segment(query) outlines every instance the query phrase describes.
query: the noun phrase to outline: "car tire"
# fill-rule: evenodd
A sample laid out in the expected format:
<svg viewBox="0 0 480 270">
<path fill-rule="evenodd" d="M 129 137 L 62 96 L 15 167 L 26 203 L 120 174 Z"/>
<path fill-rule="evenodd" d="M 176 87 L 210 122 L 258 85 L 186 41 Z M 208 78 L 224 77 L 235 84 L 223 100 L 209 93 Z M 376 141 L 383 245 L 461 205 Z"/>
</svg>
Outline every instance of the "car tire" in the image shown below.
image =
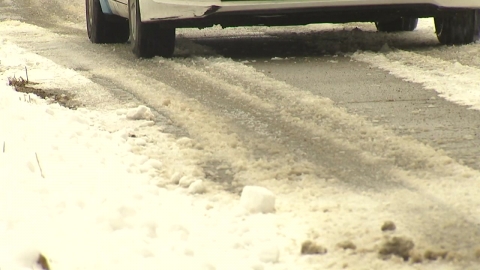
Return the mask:
<svg viewBox="0 0 480 270">
<path fill-rule="evenodd" d="M 480 10 L 466 10 L 462 11 L 450 12 L 442 16 L 439 16 L 434 18 L 437 37 L 441 44 L 448 45 L 459 45 L 472 43 L 480 39 Z"/>
<path fill-rule="evenodd" d="M 156 56 L 160 56 L 168 58 L 172 56 L 174 52 L 175 42 L 175 28 L 162 28 L 158 23 L 145 23 L 141 21 L 141 14 L 138 0 L 129 0 L 129 15 L 130 35 L 133 53 L 140 58 L 150 58 Z"/>
<path fill-rule="evenodd" d="M 88 37 L 92 43 L 124 43 L 128 41 L 129 37 L 129 28 L 127 20 L 116 16 L 110 15 L 112 16 L 106 15 L 102 12 L 99 0 L 85 0 L 86 12 L 86 20 Z"/>
<path fill-rule="evenodd" d="M 379 32 L 395 32 L 410 31 L 414 31 L 416 28 L 418 24 L 418 18 L 411 18 L 401 17 L 392 21 L 385 21 L 375 22 L 376 27 Z"/>
</svg>

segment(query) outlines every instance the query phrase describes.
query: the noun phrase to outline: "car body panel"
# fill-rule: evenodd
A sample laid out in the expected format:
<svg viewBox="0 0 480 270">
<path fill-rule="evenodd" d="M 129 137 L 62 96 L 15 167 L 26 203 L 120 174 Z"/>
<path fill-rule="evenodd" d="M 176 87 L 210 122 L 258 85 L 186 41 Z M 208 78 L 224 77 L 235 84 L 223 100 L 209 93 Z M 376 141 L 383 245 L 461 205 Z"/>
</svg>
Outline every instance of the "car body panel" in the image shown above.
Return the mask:
<svg viewBox="0 0 480 270">
<path fill-rule="evenodd" d="M 129 15 L 128 10 L 128 0 L 116 0 L 116 14 L 123 17 L 128 18 Z"/>
<path fill-rule="evenodd" d="M 108 0 L 99 0 L 101 8 L 103 13 L 108 14 L 114 14 L 114 13 L 111 8 L 110 5 L 110 1 Z"/>
<path fill-rule="evenodd" d="M 271 11 L 277 11 L 281 13 L 286 10 L 293 11 L 320 10 L 324 8 L 349 8 L 401 6 L 424 6 L 428 5 L 437 8 L 465 8 L 480 9 L 480 0 L 267 0 L 263 1 L 241 0 L 179 0 L 139 0 L 142 20 L 144 22 L 198 19 L 204 18 L 214 14 L 219 15 L 232 13 L 245 14 L 252 12 L 276 15 Z M 115 5 L 114 13 L 123 17 L 128 17 L 127 0 L 108 0 L 111 6 Z"/>
</svg>

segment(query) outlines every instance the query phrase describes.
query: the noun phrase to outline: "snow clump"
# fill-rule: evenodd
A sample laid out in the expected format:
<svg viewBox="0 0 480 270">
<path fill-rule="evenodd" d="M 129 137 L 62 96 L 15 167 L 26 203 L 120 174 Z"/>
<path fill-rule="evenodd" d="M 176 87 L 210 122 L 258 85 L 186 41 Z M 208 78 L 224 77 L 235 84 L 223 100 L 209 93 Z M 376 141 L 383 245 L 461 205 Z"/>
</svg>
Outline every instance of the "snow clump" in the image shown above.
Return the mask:
<svg viewBox="0 0 480 270">
<path fill-rule="evenodd" d="M 189 186 L 188 191 L 191 194 L 198 194 L 206 192 L 206 188 L 202 180 L 196 180 Z"/>
<path fill-rule="evenodd" d="M 269 190 L 263 187 L 255 186 L 245 186 L 242 191 L 241 197 L 240 201 L 242 206 L 250 213 L 271 213 L 275 211 L 275 195 Z"/>
<path fill-rule="evenodd" d="M 149 108 L 143 105 L 141 105 L 136 108 L 130 109 L 126 114 L 127 119 L 134 120 L 153 120 L 156 118 L 155 117 Z"/>
</svg>

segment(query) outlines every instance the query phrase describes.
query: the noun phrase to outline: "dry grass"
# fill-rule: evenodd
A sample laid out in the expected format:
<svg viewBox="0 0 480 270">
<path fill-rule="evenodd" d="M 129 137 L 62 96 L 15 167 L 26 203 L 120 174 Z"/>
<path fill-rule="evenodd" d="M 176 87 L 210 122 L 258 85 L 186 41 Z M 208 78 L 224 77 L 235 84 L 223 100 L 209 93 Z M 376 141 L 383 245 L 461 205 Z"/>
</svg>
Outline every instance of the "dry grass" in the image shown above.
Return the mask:
<svg viewBox="0 0 480 270">
<path fill-rule="evenodd" d="M 29 79 L 25 79 L 22 77 L 16 78 L 15 76 L 13 77 L 9 77 L 8 80 L 9 86 L 11 86 L 15 88 L 15 89 L 18 88 L 24 87 L 29 83 L 28 80 Z"/>
<path fill-rule="evenodd" d="M 56 90 L 46 90 L 34 87 L 32 86 L 38 84 L 28 80 L 28 74 L 26 70 L 26 80 L 22 77 L 18 77 L 14 76 L 8 78 L 8 85 L 13 87 L 17 92 L 28 94 L 32 93 L 44 99 L 48 100 L 48 99 L 58 103 L 63 106 L 71 109 L 75 109 L 79 106 L 78 102 L 73 101 L 71 96 L 66 91 Z"/>
<path fill-rule="evenodd" d="M 50 266 L 47 259 L 43 254 L 39 254 L 39 256 L 36 262 L 41 268 L 43 270 L 51 270 Z"/>
</svg>

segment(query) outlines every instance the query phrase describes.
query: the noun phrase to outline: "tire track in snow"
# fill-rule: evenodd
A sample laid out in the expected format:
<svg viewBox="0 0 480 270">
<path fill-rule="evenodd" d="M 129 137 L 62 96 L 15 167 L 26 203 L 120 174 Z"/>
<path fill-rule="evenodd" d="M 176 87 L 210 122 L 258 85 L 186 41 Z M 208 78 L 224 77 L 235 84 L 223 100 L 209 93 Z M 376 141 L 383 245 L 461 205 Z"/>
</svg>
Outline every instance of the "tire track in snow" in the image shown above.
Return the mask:
<svg viewBox="0 0 480 270">
<path fill-rule="evenodd" d="M 455 47 L 439 47 L 435 49 L 411 52 L 402 50 L 393 50 L 382 53 L 364 52 L 354 53 L 353 58 L 393 75 L 401 80 L 418 84 L 417 91 L 421 91 L 418 95 L 432 95 L 428 106 L 412 113 L 421 113 L 413 116 L 415 126 L 406 121 L 406 125 L 415 128 L 413 136 L 448 152 L 450 156 L 462 163 L 479 170 L 478 147 L 480 139 L 477 135 L 479 114 L 480 94 L 480 60 L 478 53 L 480 48 L 477 44 Z M 422 134 L 423 126 L 427 132 Z M 422 87 L 428 91 L 422 91 Z M 409 110 L 404 112 L 410 114 Z"/>
<path fill-rule="evenodd" d="M 384 145 L 392 144 L 391 151 L 404 157 L 410 166 L 417 166 L 408 156 L 420 157 L 426 164 L 417 170 L 423 177 L 410 181 L 413 177 L 403 172 L 392 169 L 391 174 L 383 174 L 383 176 L 401 181 L 396 188 L 381 188 L 383 199 L 387 198 L 383 192 L 392 194 L 394 198 L 389 200 L 389 206 L 383 209 L 395 214 L 397 220 L 402 220 L 409 232 L 421 240 L 419 246 L 443 245 L 447 249 L 457 250 L 469 257 L 479 238 L 476 218 L 466 215 L 480 206 L 475 193 L 466 193 L 461 202 L 455 197 L 440 198 L 435 194 L 437 190 L 430 187 L 440 177 L 444 183 L 463 182 L 470 187 L 479 185 L 475 180 L 478 173 L 455 163 L 449 158 L 413 140 L 397 138 L 392 134 L 367 124 L 356 117 L 327 106 L 325 113 L 337 122 L 360 125 L 366 124 L 364 138 L 369 140 L 364 142 L 366 148 L 376 148 L 371 145 L 383 140 Z M 186 87 L 196 81 L 191 91 L 198 94 L 194 100 L 179 102 L 189 107 L 180 117 L 181 111 L 175 112 L 177 120 L 189 130 L 192 136 L 202 144 L 202 149 L 228 163 L 235 164 L 234 169 L 240 185 L 251 183 L 264 185 L 280 194 L 288 193 L 294 186 L 283 181 L 282 174 L 275 176 L 274 172 L 287 164 L 295 163 L 294 159 L 281 157 L 291 151 L 293 147 L 283 143 L 284 150 L 279 150 L 278 156 L 271 156 L 271 162 L 257 161 L 250 151 L 259 147 L 254 144 L 264 144 L 265 137 L 256 138 L 235 127 L 222 113 L 208 108 L 208 106 L 228 106 L 230 111 L 246 109 L 241 103 L 258 102 L 258 97 L 246 98 L 250 95 L 231 95 L 232 87 L 239 84 L 225 84 L 226 76 L 220 78 L 225 81 L 219 83 L 218 77 L 213 81 L 205 81 L 205 76 L 212 77 L 211 73 L 198 73 L 200 68 L 198 64 L 187 67 L 184 62 L 179 65 L 170 61 L 162 61 L 161 65 L 166 65 L 186 75 L 180 80 Z M 308 116 L 303 109 L 312 110 L 321 109 L 314 106 L 324 107 L 326 104 L 324 99 L 307 98 L 303 99 L 296 93 L 292 92 L 287 101 L 291 104 L 292 99 L 304 101 L 294 105 L 296 110 L 303 111 L 302 117 Z M 275 103 L 276 89 L 265 89 L 270 93 L 269 98 L 262 107 L 271 108 Z M 299 133 L 309 134 L 308 124 L 292 125 L 297 128 Z M 235 148 L 218 142 L 232 142 L 232 137 L 224 136 L 231 132 L 236 133 L 240 136 L 233 139 Z M 323 194 L 322 189 L 309 183 L 308 187 L 315 194 Z M 346 128 L 343 133 L 351 133 L 352 139 L 360 130 Z M 242 76 L 246 75 L 238 63 L 234 63 L 234 69 Z M 137 80 L 135 84 L 144 90 L 148 90 L 148 84 L 140 84 Z M 251 121 L 258 120 L 255 113 L 250 113 Z M 148 93 L 150 101 L 155 99 L 155 93 Z M 269 147 L 280 147 L 274 143 L 270 143 Z M 368 197 L 373 196 L 377 202 L 378 197 L 369 193 Z M 237 97 L 235 103 L 229 103 L 233 98 Z M 260 108 L 254 106 L 251 112 Z M 307 146 L 299 146 L 304 151 Z M 221 105 L 209 104 L 223 102 Z M 324 100 L 315 104 L 315 100 Z M 273 176 L 273 182 L 267 180 Z M 460 189 L 453 193 L 462 193 Z M 177 84 L 176 89 L 182 86 Z M 453 224 L 452 217 L 456 220 Z M 448 231 L 443 230 L 448 226 Z M 336 164 L 342 166 L 346 164 Z"/>
<path fill-rule="evenodd" d="M 408 197 L 412 204 L 405 204 L 403 200 L 396 201 L 392 209 L 401 215 L 407 215 L 408 220 L 416 220 L 413 224 L 427 235 L 425 241 L 440 243 L 462 250 L 468 249 L 476 245 L 471 239 L 479 237 L 476 218 L 471 218 L 471 211 L 480 205 L 475 194 L 468 192 L 471 186 L 480 186 L 477 181 L 479 174 L 475 171 L 457 164 L 448 157 L 412 139 L 396 137 L 393 133 L 376 127 L 357 117 L 349 115 L 323 99 L 269 78 L 253 69 L 225 59 L 200 59 L 180 61 L 182 65 L 190 63 L 190 68 L 196 76 L 190 80 L 205 81 L 205 77 L 221 85 L 227 84 L 236 86 L 235 90 L 221 86 L 214 90 L 208 90 L 213 95 L 232 95 L 227 100 L 237 97 L 236 103 L 242 104 L 243 109 L 251 112 L 252 116 L 267 121 L 274 116 L 264 117 L 267 113 L 275 112 L 277 122 L 281 118 L 289 129 L 298 130 L 294 136 L 284 136 L 290 140 L 296 140 L 295 135 L 306 139 L 319 135 L 318 131 L 337 136 L 336 141 L 328 136 L 320 136 L 322 142 L 330 146 L 329 150 L 344 151 L 355 158 L 355 150 L 362 151 L 361 161 L 346 158 L 339 162 L 351 162 L 345 168 L 350 171 L 351 175 L 364 173 L 364 171 L 355 171 L 355 164 L 362 164 L 366 160 L 370 160 L 378 169 L 379 181 L 367 174 L 362 175 L 372 182 L 393 180 L 400 182 L 400 189 L 409 194 L 399 196 L 404 199 Z M 436 189 L 431 188 L 432 183 L 455 187 L 458 182 L 466 184 L 452 192 L 451 189 L 441 189 L 444 197 L 439 197 Z M 310 147 L 322 153 L 325 158 L 335 160 L 331 153 L 321 151 L 322 147 L 314 143 Z M 269 111 L 255 112 L 258 99 L 263 100 L 262 108 L 269 104 Z M 456 216 L 456 229 L 442 230 L 445 226 L 453 227 L 450 222 L 452 215 Z M 429 216 L 436 216 L 436 223 L 428 223 Z M 390 167 L 391 171 L 382 172 L 382 168 Z M 398 166 L 410 172 L 398 170 L 393 165 Z M 463 201 L 458 204 L 458 197 L 463 195 Z M 188 67 L 178 68 L 186 73 Z M 334 174 L 345 182 L 341 174 Z M 232 92 L 243 91 L 241 95 Z M 346 166 L 342 163 L 337 163 L 337 166 Z M 324 120 L 319 123 L 314 120 Z M 378 157 L 375 161 L 371 157 Z M 273 125 L 269 122 L 268 128 Z M 305 150 L 305 146 L 300 147 Z"/>
<path fill-rule="evenodd" d="M 347 114 L 340 109 L 336 109 L 328 99 L 314 96 L 302 96 L 301 91 L 278 81 L 272 80 L 248 67 L 222 58 L 212 59 L 195 58 L 193 65 L 191 60 L 172 62 L 167 62 L 171 67 L 179 72 L 179 76 L 193 85 L 197 80 L 209 85 L 203 88 L 202 93 L 208 92 L 210 99 L 222 97 L 216 102 L 237 109 L 227 114 L 238 123 L 242 122 L 241 116 L 245 114 L 257 125 L 252 126 L 253 131 L 266 136 L 265 141 L 274 138 L 291 151 L 299 150 L 308 152 L 315 164 L 322 166 L 322 170 L 317 170 L 317 175 L 325 177 L 335 177 L 359 187 L 375 188 L 379 185 L 389 185 L 394 184 L 384 175 L 388 174 L 389 166 L 376 156 L 360 150 L 355 143 L 342 139 L 340 133 L 346 133 L 344 119 L 337 119 Z M 317 112 L 308 109 L 315 103 Z M 285 92 L 285 96 L 275 95 L 279 92 Z M 328 117 L 332 113 L 337 117 Z M 239 117 L 238 110 L 243 112 Z"/>
<path fill-rule="evenodd" d="M 385 53 L 360 52 L 353 54 L 352 58 L 369 64 L 373 66 L 384 70 L 395 76 L 407 81 L 422 84 L 426 89 L 430 89 L 438 92 L 440 96 L 452 102 L 469 107 L 476 110 L 480 110 L 480 68 L 464 65 L 458 62 L 454 62 L 446 61 L 441 59 L 401 50 L 395 50 L 391 52 Z"/>
<path fill-rule="evenodd" d="M 101 59 L 95 59 L 82 46 L 73 51 L 70 47 L 56 47 L 53 54 L 44 43 L 39 49 L 19 37 L 17 33 L 11 34 L 21 44 L 41 53 L 45 53 L 66 65 L 75 65 L 86 67 L 85 73 L 106 78 L 121 85 L 150 106 L 170 113 L 175 121 L 187 129 L 202 151 L 191 157 L 193 162 L 201 162 L 214 157 L 234 166 L 242 180 L 241 184 L 252 183 L 264 185 L 277 192 L 280 201 L 285 201 L 279 208 L 279 212 L 288 211 L 292 213 L 319 198 L 341 204 L 352 205 L 352 198 L 356 198 L 355 205 L 382 204 L 385 199 L 390 204 L 376 209 L 358 209 L 367 221 L 354 220 L 352 229 L 357 233 L 366 229 L 365 224 L 371 225 L 379 222 L 389 214 L 406 226 L 406 232 L 423 241 L 419 245 L 441 244 L 467 252 L 479 241 L 475 217 L 466 216 L 465 211 L 473 211 L 479 207 L 475 191 L 459 200 L 455 197 L 437 198 L 437 188 L 427 189 L 434 178 L 441 177 L 444 184 L 460 181 L 474 191 L 478 184 L 474 180 L 478 173 L 458 165 L 448 158 L 413 140 L 399 138 L 389 132 L 377 127 L 334 106 L 324 99 L 271 79 L 256 71 L 241 64 L 221 58 L 218 63 L 211 59 L 195 59 L 196 65 L 183 61 L 177 62 L 165 60 L 158 64 L 158 59 L 139 62 L 130 58 L 122 58 L 122 52 L 107 54 Z M 298 148 L 302 151 L 316 151 L 315 145 L 322 147 L 322 141 L 312 144 L 288 144 L 268 137 L 279 127 L 277 117 L 286 125 L 283 129 L 293 131 L 289 138 L 321 137 L 332 143 L 332 152 L 324 151 L 326 161 L 337 152 L 344 151 L 343 155 L 356 154 L 359 160 L 353 160 L 354 164 L 347 164 L 353 159 L 336 159 L 339 163 L 331 165 L 345 166 L 350 172 L 362 174 L 361 168 L 354 167 L 368 159 L 375 165 L 383 165 L 392 169 L 382 172 L 381 176 L 391 179 L 401 180 L 400 184 L 381 188 L 374 192 L 364 191 L 359 195 L 351 186 L 336 182 L 326 182 L 307 170 L 312 166 L 320 169 L 322 164 L 307 164 L 310 160 L 292 149 Z M 335 227 L 328 230 L 338 236 L 343 230 L 337 225 L 351 221 L 324 220 L 324 215 L 320 212 L 306 219 L 312 224 Z M 255 126 L 263 123 L 267 136 L 259 136 L 249 131 L 248 123 L 235 123 L 235 113 L 240 113 Z M 401 175 L 394 167 L 395 161 L 390 159 L 398 155 L 396 162 L 418 174 L 427 174 L 414 181 L 409 175 Z M 299 171 L 304 180 L 298 183 L 285 181 L 291 171 L 298 171 L 295 166 L 304 171 Z M 260 160 L 252 151 L 262 151 L 261 144 L 269 153 L 268 160 Z M 444 226 L 453 218 L 457 219 L 456 227 L 443 231 Z M 42 32 L 43 39 L 59 40 L 58 36 Z M 417 212 L 411 213 L 412 208 L 402 207 L 406 200 Z M 347 208 L 342 214 L 358 217 L 359 213 L 349 213 Z M 425 164 L 417 168 L 413 165 L 418 159 Z M 426 187 L 419 192 L 420 182 L 427 182 Z M 370 242 L 376 233 L 366 232 Z M 299 200 L 290 205 L 287 198 Z M 179 71 L 183 71 L 184 76 L 179 80 Z M 436 217 L 435 222 L 430 222 L 432 216 Z M 403 187 L 406 182 L 412 186 Z M 164 105 L 168 99 L 170 106 Z M 115 62 L 115 69 L 110 68 Z M 389 199 L 390 193 L 395 198 Z"/>
<path fill-rule="evenodd" d="M 394 162 L 394 165 L 407 170 L 420 170 L 432 168 L 433 164 L 440 174 L 446 175 L 447 171 L 443 169 L 445 162 L 450 162 L 449 158 L 438 153 L 434 150 L 411 139 L 397 137 L 391 132 L 375 126 L 371 123 L 359 117 L 350 115 L 343 109 L 336 107 L 330 100 L 310 93 L 276 80 L 272 79 L 250 67 L 223 58 L 211 59 L 198 58 L 191 68 L 198 74 L 203 68 L 202 76 L 211 80 L 211 84 L 220 82 L 235 87 L 235 91 L 242 91 L 242 95 L 235 93 L 231 94 L 231 87 L 226 87 L 221 94 L 230 95 L 244 102 L 248 102 L 251 107 L 266 113 L 272 113 L 277 114 L 267 119 L 282 117 L 286 122 L 295 123 L 302 131 L 309 130 L 305 136 L 315 139 L 321 139 L 330 140 L 340 148 L 361 150 L 365 153 L 370 153 L 372 158 L 383 159 Z M 183 61 L 183 65 L 191 61 Z M 432 160 L 432 157 L 437 157 L 437 160 Z M 261 108 L 268 107 L 268 111 Z M 255 105 L 261 103 L 261 107 Z M 423 150 L 418 152 L 419 147 Z"/>
</svg>

